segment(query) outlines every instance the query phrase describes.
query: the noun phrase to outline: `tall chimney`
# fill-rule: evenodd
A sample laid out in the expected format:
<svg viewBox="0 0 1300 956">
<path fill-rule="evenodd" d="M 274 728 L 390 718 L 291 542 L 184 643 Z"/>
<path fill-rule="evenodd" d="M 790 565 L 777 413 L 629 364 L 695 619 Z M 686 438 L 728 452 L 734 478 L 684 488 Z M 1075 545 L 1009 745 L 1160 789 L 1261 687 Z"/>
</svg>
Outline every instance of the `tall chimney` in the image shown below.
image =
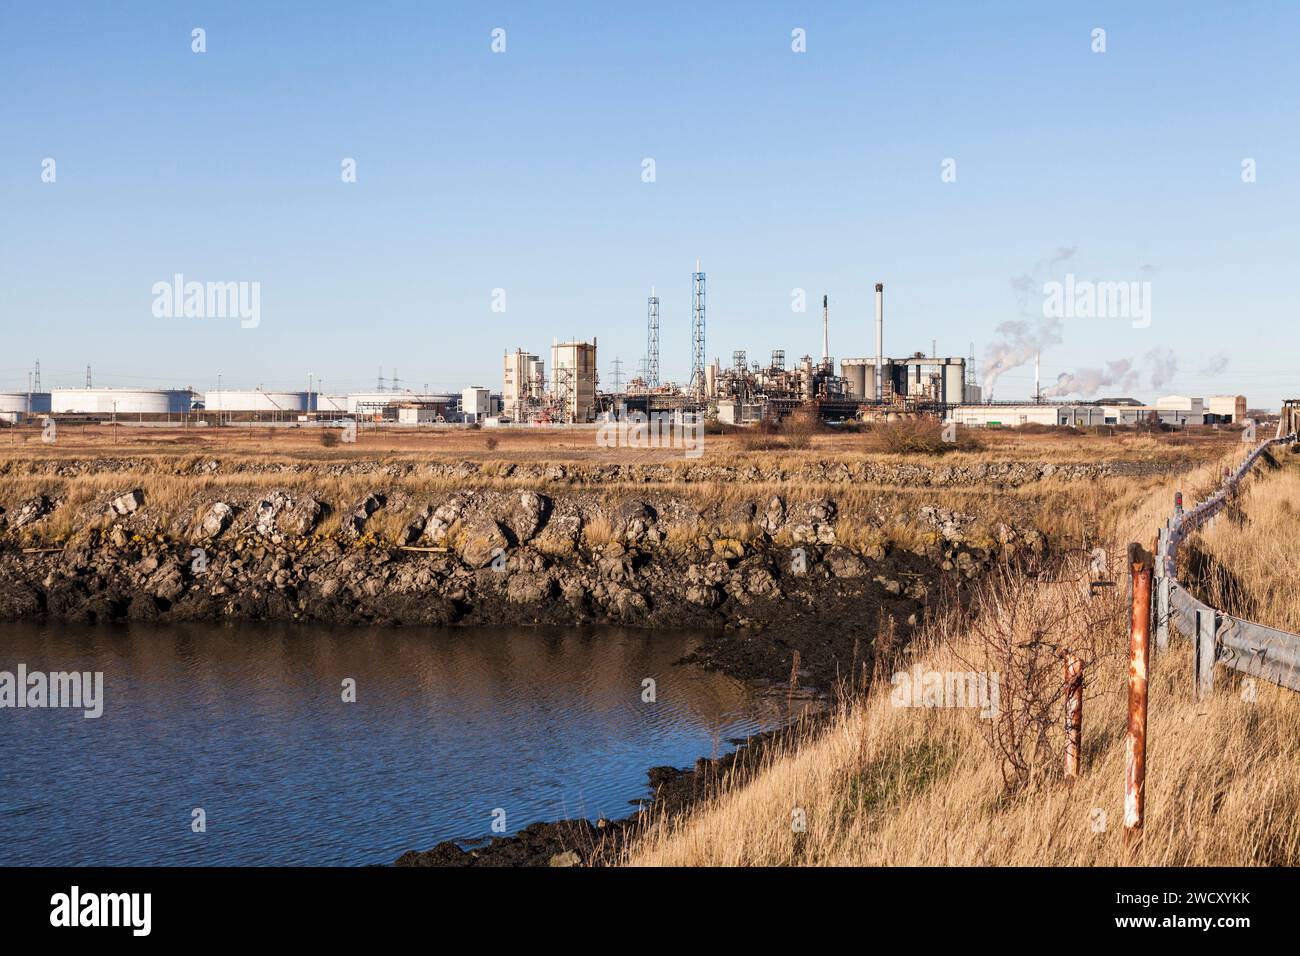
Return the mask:
<svg viewBox="0 0 1300 956">
<path fill-rule="evenodd" d="M 875 401 L 878 403 L 883 401 L 883 283 L 878 282 L 875 286 L 875 322 L 876 344 L 875 384 Z"/>
<path fill-rule="evenodd" d="M 829 361 L 828 330 L 828 295 L 823 295 L 823 339 L 822 362 L 823 366 L 827 365 Z"/>
<path fill-rule="evenodd" d="M 1034 394 L 1035 402 L 1040 404 L 1041 400 L 1040 375 L 1040 353 L 1036 353 L 1034 365 L 1034 383 L 1035 381 Z"/>
</svg>

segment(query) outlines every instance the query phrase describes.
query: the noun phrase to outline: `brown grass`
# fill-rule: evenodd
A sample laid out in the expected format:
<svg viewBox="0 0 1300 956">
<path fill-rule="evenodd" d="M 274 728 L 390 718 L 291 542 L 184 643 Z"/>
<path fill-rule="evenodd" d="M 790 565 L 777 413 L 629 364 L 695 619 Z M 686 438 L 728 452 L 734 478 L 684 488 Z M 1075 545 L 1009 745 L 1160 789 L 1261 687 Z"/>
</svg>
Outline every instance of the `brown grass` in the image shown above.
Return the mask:
<svg viewBox="0 0 1300 956">
<path fill-rule="evenodd" d="M 991 742 L 990 725 L 971 709 L 895 707 L 887 674 L 864 696 L 844 705 L 828 727 L 767 758 L 763 769 L 748 783 L 731 782 L 720 795 L 684 817 L 649 819 L 623 860 L 630 865 L 1298 865 L 1300 857 L 1300 695 L 1261 682 L 1255 701 L 1243 700 L 1236 675 L 1225 671 L 1211 699 L 1198 703 L 1190 698 L 1191 649 L 1180 639 L 1153 663 L 1150 690 L 1146 828 L 1139 850 L 1125 850 L 1121 834 L 1126 698 L 1125 629 L 1119 616 L 1099 633 L 1074 633 L 1079 616 L 1062 613 L 1067 582 L 1038 584 L 1020 593 L 1013 617 L 1005 604 L 980 623 L 1004 630 L 1008 641 L 1076 645 L 1088 641 L 1096 648 L 1087 673 L 1082 773 L 1076 782 L 1064 780 L 1051 747 L 1037 757 L 1027 781 L 1005 777 L 1005 756 Z M 1118 572 L 1116 549 L 1128 540 L 1146 541 L 1171 508 L 1173 491 L 1180 488 L 1194 501 L 1215 486 L 1225 462 L 1216 460 L 1174 480 L 1116 495 L 1100 522 L 1112 547 L 1112 576 Z M 1273 560 L 1282 575 L 1295 567 L 1296 530 L 1280 501 L 1293 500 L 1300 487 L 1291 472 L 1260 481 L 1246 500 L 1246 514 L 1283 515 L 1284 523 L 1264 521 L 1259 529 L 1269 541 L 1261 565 Z M 924 671 L 968 671 L 981 668 L 980 645 L 957 619 L 949 617 L 928 623 L 914 655 Z M 1294 604 L 1294 576 L 1290 588 L 1257 595 L 1278 614 Z M 1227 556 L 1239 529 L 1221 526 L 1206 538 Z M 803 834 L 791 827 L 796 810 L 808 821 Z"/>
<path fill-rule="evenodd" d="M 1281 467 L 1271 470 L 1259 463 L 1235 503 L 1213 520 L 1213 524 L 1189 542 L 1189 550 L 1200 550 L 1206 559 L 1198 596 L 1214 607 L 1266 625 L 1300 633 L 1300 587 L 1296 587 L 1300 566 L 1300 465 L 1292 455 L 1278 455 Z"/>
</svg>

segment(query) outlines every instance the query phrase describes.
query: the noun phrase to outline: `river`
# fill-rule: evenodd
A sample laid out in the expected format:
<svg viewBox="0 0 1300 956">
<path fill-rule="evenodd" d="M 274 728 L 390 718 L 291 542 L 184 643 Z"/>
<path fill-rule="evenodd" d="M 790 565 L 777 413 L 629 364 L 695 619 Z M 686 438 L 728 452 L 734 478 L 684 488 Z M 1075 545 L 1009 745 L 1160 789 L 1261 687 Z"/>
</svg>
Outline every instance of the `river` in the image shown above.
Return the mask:
<svg viewBox="0 0 1300 956">
<path fill-rule="evenodd" d="M 629 801 L 648 795 L 646 769 L 658 765 L 686 766 L 731 749 L 730 740 L 779 724 L 781 714 L 731 678 L 675 664 L 700 635 L 605 628 L 347 629 L 244 623 L 148 627 L 0 624 L 0 672 L 103 672 L 103 716 L 87 719 L 79 709 L 3 708 L 0 718 L 0 865 L 349 865 L 391 862 L 406 849 L 426 849 L 443 840 L 471 841 L 491 836 L 494 819 L 512 833 L 532 822 L 570 817 L 623 817 L 634 809 Z"/>
</svg>

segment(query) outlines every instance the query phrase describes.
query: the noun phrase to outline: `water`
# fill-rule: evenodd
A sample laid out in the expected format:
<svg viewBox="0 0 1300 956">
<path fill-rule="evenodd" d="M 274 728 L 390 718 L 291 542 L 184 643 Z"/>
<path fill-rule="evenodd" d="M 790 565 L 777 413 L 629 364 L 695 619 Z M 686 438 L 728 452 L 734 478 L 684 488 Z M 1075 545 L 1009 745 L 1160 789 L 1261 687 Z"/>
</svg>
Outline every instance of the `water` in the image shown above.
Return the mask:
<svg viewBox="0 0 1300 956">
<path fill-rule="evenodd" d="M 79 709 L 0 709 L 0 865 L 358 864 L 390 862 L 407 849 L 426 849 L 445 839 L 474 840 L 490 836 L 493 810 L 504 809 L 509 833 L 540 820 L 626 816 L 632 800 L 648 795 L 645 771 L 655 765 L 683 766 L 730 750 L 728 741 L 777 724 L 780 715 L 729 678 L 674 664 L 696 640 L 688 635 L 609 629 L 327 629 L 272 625 L 95 628 L 25 624 L 0 626 L 0 671 L 103 671 L 104 716 L 86 720 Z M 206 811 L 206 834 L 190 831 L 195 807 Z M 645 678 L 655 679 L 657 703 L 641 702 Z M 356 679 L 356 703 L 342 702 L 344 679 Z"/>
</svg>

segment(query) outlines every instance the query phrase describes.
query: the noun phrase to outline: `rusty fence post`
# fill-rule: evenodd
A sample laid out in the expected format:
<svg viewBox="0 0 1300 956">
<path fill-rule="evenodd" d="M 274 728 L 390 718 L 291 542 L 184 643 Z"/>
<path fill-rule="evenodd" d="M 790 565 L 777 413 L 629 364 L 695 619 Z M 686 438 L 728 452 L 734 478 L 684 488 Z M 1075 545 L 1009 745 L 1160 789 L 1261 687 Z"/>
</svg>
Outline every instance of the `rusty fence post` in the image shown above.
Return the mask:
<svg viewBox="0 0 1300 956">
<path fill-rule="evenodd" d="M 1125 754 L 1124 843 L 1127 848 L 1140 840 L 1144 820 L 1148 683 L 1148 661 L 1151 609 L 1152 556 L 1137 544 L 1130 544 L 1129 551 L 1131 576 L 1130 655 L 1128 678 L 1128 719 Z"/>
<path fill-rule="evenodd" d="M 1194 687 L 1194 699 L 1198 701 L 1206 699 L 1213 691 L 1217 624 L 1217 612 L 1212 609 L 1208 610 L 1197 609 L 1195 616 Z"/>
<path fill-rule="evenodd" d="M 1063 655 L 1065 666 L 1065 721 L 1066 741 L 1064 755 L 1064 774 L 1067 779 L 1076 779 L 1079 775 L 1082 729 L 1083 683 L 1083 662 L 1076 654 L 1064 650 Z"/>
</svg>

